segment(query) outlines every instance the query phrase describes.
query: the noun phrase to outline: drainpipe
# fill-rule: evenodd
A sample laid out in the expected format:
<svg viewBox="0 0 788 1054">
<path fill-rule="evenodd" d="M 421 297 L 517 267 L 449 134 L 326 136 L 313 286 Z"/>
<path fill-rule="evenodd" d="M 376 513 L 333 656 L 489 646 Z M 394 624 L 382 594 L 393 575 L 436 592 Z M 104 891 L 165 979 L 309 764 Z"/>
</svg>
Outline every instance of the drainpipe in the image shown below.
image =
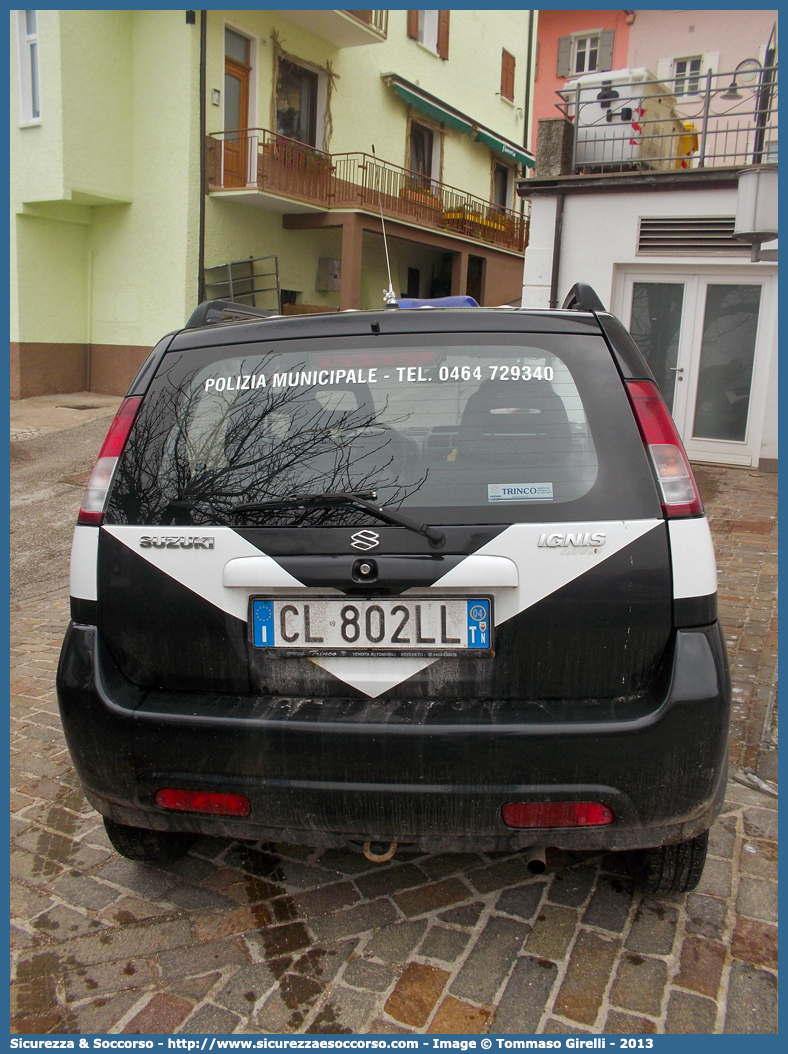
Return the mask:
<svg viewBox="0 0 788 1054">
<path fill-rule="evenodd" d="M 205 203 L 206 151 L 205 142 L 206 132 L 206 61 L 207 21 L 207 10 L 200 10 L 200 38 L 199 81 L 200 103 L 199 111 L 200 161 L 199 177 L 200 181 L 199 194 L 198 284 L 198 303 L 202 303 L 205 298 L 204 265 L 205 259 L 205 228 L 206 208 Z"/>
<path fill-rule="evenodd" d="M 534 29 L 535 13 L 532 9 L 529 13 L 528 45 L 527 56 L 526 83 L 524 105 L 524 148 L 530 152 L 530 133 L 531 129 L 530 114 L 533 55 L 533 37 Z"/>
<path fill-rule="evenodd" d="M 558 285 L 560 262 L 561 244 L 564 204 L 564 193 L 558 193 L 556 200 L 556 211 L 553 248 L 550 294 L 549 308 L 553 309 L 558 307 Z"/>
<path fill-rule="evenodd" d="M 91 391 L 92 375 L 92 349 L 93 329 L 92 322 L 94 275 L 96 250 L 92 248 L 88 250 L 88 283 L 87 326 L 86 368 L 85 391 Z"/>
</svg>

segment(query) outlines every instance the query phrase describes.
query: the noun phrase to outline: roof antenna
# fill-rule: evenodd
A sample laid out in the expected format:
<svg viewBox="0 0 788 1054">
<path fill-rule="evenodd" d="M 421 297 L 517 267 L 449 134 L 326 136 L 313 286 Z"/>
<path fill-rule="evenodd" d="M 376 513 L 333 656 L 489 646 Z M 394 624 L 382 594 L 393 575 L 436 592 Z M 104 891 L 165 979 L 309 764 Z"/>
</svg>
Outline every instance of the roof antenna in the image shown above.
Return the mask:
<svg viewBox="0 0 788 1054">
<path fill-rule="evenodd" d="M 386 234 L 382 205 L 382 198 L 380 190 L 380 177 L 377 165 L 375 162 L 376 181 L 378 192 L 380 213 L 386 261 L 389 281 L 388 289 L 383 291 L 384 303 L 387 308 L 389 308 L 397 306 L 397 298 L 393 288 Z M 376 161 L 375 147 L 372 143 L 372 154 Z"/>
</svg>

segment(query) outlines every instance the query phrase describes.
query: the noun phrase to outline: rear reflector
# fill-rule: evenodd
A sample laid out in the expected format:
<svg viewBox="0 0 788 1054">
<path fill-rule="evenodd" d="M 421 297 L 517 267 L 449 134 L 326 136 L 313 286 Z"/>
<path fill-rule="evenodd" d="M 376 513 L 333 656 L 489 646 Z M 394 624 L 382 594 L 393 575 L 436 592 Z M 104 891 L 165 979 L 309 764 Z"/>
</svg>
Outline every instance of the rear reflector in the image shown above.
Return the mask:
<svg viewBox="0 0 788 1054">
<path fill-rule="evenodd" d="M 614 819 L 613 811 L 607 805 L 597 802 L 556 802 L 507 803 L 502 808 L 502 817 L 505 824 L 512 828 L 558 828 L 596 826 L 610 824 Z"/>
<path fill-rule="evenodd" d="M 686 454 L 677 430 L 659 390 L 653 381 L 628 381 L 626 386 L 640 431 L 653 463 L 661 493 L 664 516 L 672 518 L 701 515 L 703 511 L 702 501 Z"/>
<path fill-rule="evenodd" d="M 131 397 L 123 401 L 110 427 L 100 451 L 84 493 L 77 521 L 78 525 L 89 525 L 100 526 L 103 521 L 109 490 L 116 467 L 124 449 L 136 415 L 142 401 L 142 397 Z"/>
<path fill-rule="evenodd" d="M 155 796 L 155 803 L 162 808 L 180 811 L 217 815 L 248 816 L 251 811 L 251 802 L 245 795 L 165 788 L 158 791 Z"/>
</svg>

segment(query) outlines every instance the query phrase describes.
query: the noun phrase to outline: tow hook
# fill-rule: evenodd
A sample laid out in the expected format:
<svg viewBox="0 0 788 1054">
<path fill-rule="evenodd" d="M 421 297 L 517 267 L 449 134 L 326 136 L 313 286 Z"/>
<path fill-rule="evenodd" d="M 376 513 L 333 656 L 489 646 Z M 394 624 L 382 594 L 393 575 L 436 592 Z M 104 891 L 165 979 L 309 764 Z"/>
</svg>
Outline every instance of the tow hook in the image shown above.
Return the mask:
<svg viewBox="0 0 788 1054">
<path fill-rule="evenodd" d="M 533 846 L 528 849 L 525 860 L 528 871 L 532 874 L 542 874 L 546 869 L 545 846 Z"/>
<path fill-rule="evenodd" d="M 371 847 L 373 843 L 369 841 L 363 842 L 363 851 L 365 858 L 371 862 L 379 863 L 383 863 L 392 859 L 398 847 L 398 843 L 394 842 L 390 843 L 387 851 L 382 854 L 373 853 Z"/>
</svg>

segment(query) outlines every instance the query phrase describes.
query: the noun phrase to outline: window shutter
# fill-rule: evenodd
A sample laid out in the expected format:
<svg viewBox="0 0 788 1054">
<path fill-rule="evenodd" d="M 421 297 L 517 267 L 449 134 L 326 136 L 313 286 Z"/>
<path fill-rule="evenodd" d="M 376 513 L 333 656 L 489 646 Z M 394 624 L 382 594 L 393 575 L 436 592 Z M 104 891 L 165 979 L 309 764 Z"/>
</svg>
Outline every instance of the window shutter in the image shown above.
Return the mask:
<svg viewBox="0 0 788 1054">
<path fill-rule="evenodd" d="M 505 49 L 502 49 L 501 93 L 502 97 L 514 102 L 515 57 Z"/>
<path fill-rule="evenodd" d="M 603 30 L 600 35 L 599 49 L 598 53 L 597 70 L 602 71 L 612 70 L 613 64 L 613 54 L 614 30 Z"/>
<path fill-rule="evenodd" d="M 656 66 L 656 74 L 657 80 L 662 82 L 670 87 L 670 83 L 673 77 L 673 61 L 669 58 L 662 58 L 657 61 Z"/>
<path fill-rule="evenodd" d="M 443 60 L 447 60 L 449 56 L 449 29 L 450 11 L 438 11 L 437 53 Z"/>
<path fill-rule="evenodd" d="M 557 76 L 562 77 L 570 77 L 570 71 L 571 37 L 567 36 L 559 39 L 558 44 Z"/>
<path fill-rule="evenodd" d="M 407 10 L 407 35 L 409 38 L 418 40 L 418 32 L 419 14 L 418 10 Z"/>
</svg>

